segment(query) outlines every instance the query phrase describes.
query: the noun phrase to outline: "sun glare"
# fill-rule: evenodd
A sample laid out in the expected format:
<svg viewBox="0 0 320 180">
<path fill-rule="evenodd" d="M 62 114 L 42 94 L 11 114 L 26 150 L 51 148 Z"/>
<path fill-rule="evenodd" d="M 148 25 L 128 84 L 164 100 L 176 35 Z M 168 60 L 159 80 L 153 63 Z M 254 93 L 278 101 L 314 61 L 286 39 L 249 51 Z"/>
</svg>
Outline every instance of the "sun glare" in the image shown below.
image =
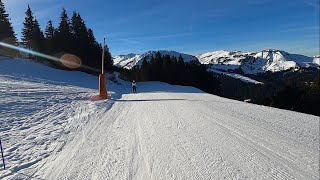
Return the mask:
<svg viewBox="0 0 320 180">
<path fill-rule="evenodd" d="M 30 54 L 39 57 L 47 59 L 53 61 L 57 62 L 61 62 L 65 67 L 72 69 L 83 68 L 96 72 L 100 72 L 100 70 L 90 67 L 86 66 L 82 64 L 82 60 L 77 56 L 72 54 L 67 54 L 69 53 L 64 54 L 59 58 L 53 56 L 38 52 L 28 49 L 16 46 L 2 42 L 0 42 L 0 46 L 7 48 L 13 49 L 20 52 Z"/>
</svg>

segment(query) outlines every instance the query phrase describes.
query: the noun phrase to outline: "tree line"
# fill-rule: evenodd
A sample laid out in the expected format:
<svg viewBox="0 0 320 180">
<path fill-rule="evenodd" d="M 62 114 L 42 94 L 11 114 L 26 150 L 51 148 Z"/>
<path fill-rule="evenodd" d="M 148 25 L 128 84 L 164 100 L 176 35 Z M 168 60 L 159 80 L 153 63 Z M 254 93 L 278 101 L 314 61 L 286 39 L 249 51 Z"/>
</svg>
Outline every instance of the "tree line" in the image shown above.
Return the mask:
<svg viewBox="0 0 320 180">
<path fill-rule="evenodd" d="M 0 42 L 1 42 L 13 45 L 17 45 L 17 39 L 14 32 L 12 25 L 10 21 L 8 13 L 7 14 L 4 5 L 4 3 L 0 0 Z M 0 54 L 10 56 L 14 56 L 16 55 L 16 51 L 0 46 Z"/>
<path fill-rule="evenodd" d="M 25 13 L 25 18 L 23 23 L 22 34 L 21 38 L 23 46 L 34 51 L 54 56 L 59 58 L 64 54 L 70 54 L 75 55 L 81 59 L 83 65 L 97 70 L 101 69 L 101 54 L 103 48 L 101 44 L 98 43 L 94 35 L 93 30 L 87 27 L 84 21 L 78 12 L 73 12 L 71 19 L 69 19 L 66 9 L 62 9 L 60 20 L 58 27 L 54 27 L 52 20 L 49 20 L 43 33 L 38 22 L 29 5 Z M 4 3 L 0 1 L 0 41 L 9 44 L 17 46 L 19 44 L 10 22 L 9 16 L 5 9 Z M 113 64 L 111 53 L 106 45 L 105 62 L 105 68 L 111 71 Z M 18 52 L 2 47 L 0 50 L 0 54 L 10 56 L 17 56 Z M 81 68 L 80 70 L 90 72 L 91 70 Z M 34 55 L 30 54 L 28 58 L 36 58 Z M 47 59 L 39 58 L 43 61 Z"/>
<path fill-rule="evenodd" d="M 260 104 L 285 109 L 306 113 L 315 115 L 320 116 L 320 110 L 319 112 L 320 102 L 320 74 L 319 72 L 315 74 L 310 72 L 303 73 L 299 73 L 299 77 L 293 73 L 290 77 L 283 78 L 288 82 L 284 86 L 277 91 L 277 92 L 270 96 L 265 98 Z M 311 74 L 311 78 L 305 79 L 307 78 L 303 76 L 310 76 Z"/>
<path fill-rule="evenodd" d="M 216 75 L 222 84 L 222 96 L 228 98 L 242 101 L 250 98 L 252 103 L 262 105 L 284 109 L 296 111 L 320 116 L 319 106 L 320 108 L 320 74 L 318 70 L 314 69 L 306 69 L 299 72 L 287 72 L 268 73 L 257 75 L 245 75 L 264 83 L 264 85 L 248 83 L 242 81 L 222 74 L 216 74 Z"/>
<path fill-rule="evenodd" d="M 213 94 L 220 95 L 222 94 L 220 86 L 221 84 L 219 80 L 211 73 L 207 71 L 205 66 L 201 65 L 197 61 L 185 62 L 184 61 L 181 55 L 177 58 L 173 56 L 167 55 L 162 55 L 159 51 L 154 56 L 148 57 L 144 57 L 141 66 L 136 66 L 131 69 L 120 69 L 120 78 L 129 81 L 135 80 L 138 81 L 159 81 L 164 82 L 175 85 L 179 85 L 192 86 L 200 89 L 206 92 Z"/>
</svg>

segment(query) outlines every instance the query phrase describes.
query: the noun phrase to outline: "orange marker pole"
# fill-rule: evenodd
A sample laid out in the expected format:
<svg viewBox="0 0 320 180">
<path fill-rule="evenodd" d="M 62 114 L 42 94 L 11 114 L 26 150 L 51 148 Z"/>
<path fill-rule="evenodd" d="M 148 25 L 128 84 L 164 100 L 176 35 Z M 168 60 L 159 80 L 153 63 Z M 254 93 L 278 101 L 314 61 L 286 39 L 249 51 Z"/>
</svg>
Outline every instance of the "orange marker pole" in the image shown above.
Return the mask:
<svg viewBox="0 0 320 180">
<path fill-rule="evenodd" d="M 105 99 L 107 99 L 108 98 L 106 86 L 106 77 L 104 71 L 104 64 L 105 48 L 105 37 L 104 39 L 103 45 L 102 58 L 102 69 L 101 73 L 102 72 L 99 76 L 99 94 L 100 98 Z"/>
</svg>

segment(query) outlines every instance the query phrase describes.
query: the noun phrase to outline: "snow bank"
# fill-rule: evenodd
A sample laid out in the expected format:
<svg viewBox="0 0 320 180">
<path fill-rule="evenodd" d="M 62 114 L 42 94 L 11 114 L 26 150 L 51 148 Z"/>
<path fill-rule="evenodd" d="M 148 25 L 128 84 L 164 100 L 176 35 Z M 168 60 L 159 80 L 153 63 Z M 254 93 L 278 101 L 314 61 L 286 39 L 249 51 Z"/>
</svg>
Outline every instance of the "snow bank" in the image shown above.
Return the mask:
<svg viewBox="0 0 320 180">
<path fill-rule="evenodd" d="M 3 144 L 5 160 L 7 168 L 5 171 L 0 170 L 0 174 L 0 179 L 12 178 L 17 179 L 30 179 L 37 170 L 35 167 L 42 166 L 50 155 L 60 152 L 68 141 L 70 141 L 76 136 L 79 129 L 83 128 L 90 119 L 102 114 L 113 104 L 106 102 L 95 102 L 89 101 L 90 96 L 98 93 L 97 88 L 98 78 L 81 72 L 69 71 L 65 71 L 51 68 L 42 64 L 23 60 L 0 57 L 0 112 L 1 116 L 0 123 L 0 135 Z M 118 85 L 111 83 L 107 86 L 112 89 L 117 89 Z M 0 162 L 0 169 L 2 169 L 2 161 Z M 110 92 L 116 96 L 115 92 Z"/>
</svg>

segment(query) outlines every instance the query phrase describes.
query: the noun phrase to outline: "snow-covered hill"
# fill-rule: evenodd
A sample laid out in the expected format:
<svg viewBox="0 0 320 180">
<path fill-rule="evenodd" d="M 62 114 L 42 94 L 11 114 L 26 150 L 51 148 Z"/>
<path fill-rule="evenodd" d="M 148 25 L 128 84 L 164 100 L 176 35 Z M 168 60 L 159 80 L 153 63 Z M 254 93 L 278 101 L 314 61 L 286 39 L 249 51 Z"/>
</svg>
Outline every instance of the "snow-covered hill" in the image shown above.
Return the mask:
<svg viewBox="0 0 320 180">
<path fill-rule="evenodd" d="M 223 70 L 225 71 L 230 70 L 234 70 L 240 68 L 246 74 L 254 74 L 268 72 L 277 72 L 286 70 L 291 69 L 297 69 L 301 67 L 319 67 L 316 58 L 308 57 L 303 55 L 291 54 L 284 51 L 278 50 L 274 50 L 270 49 L 268 50 L 264 50 L 260 52 L 250 52 L 230 51 L 232 52 L 224 51 L 215 51 L 202 54 L 197 56 L 201 64 L 210 64 L 210 69 Z"/>
<path fill-rule="evenodd" d="M 320 67 L 320 55 L 318 56 L 314 56 L 313 61 L 314 64 L 318 64 Z"/>
<path fill-rule="evenodd" d="M 115 67 L 116 66 L 122 68 L 130 69 L 136 65 L 141 65 L 144 58 L 145 58 L 145 56 L 148 61 L 151 60 L 152 55 L 154 58 L 155 56 L 158 51 L 148 51 L 142 54 L 132 54 L 115 56 L 113 59 Z M 199 60 L 194 56 L 174 51 L 159 50 L 160 54 L 164 56 L 165 55 L 169 55 L 169 56 L 178 58 L 181 55 L 185 62 L 189 62 L 194 60 L 197 61 Z"/>
<path fill-rule="evenodd" d="M 142 59 L 142 56 L 138 54 L 130 54 L 126 55 L 121 55 L 113 57 L 114 65 L 121 68 L 131 69 L 133 67 Z"/>
<path fill-rule="evenodd" d="M 95 102 L 88 100 L 90 96 L 97 93 L 97 77 L 83 73 L 57 70 L 29 61 L 0 58 L 0 134 L 3 144 L 7 170 L 0 171 L 0 179 L 137 179 L 243 179 L 319 179 L 319 117 L 290 111 L 256 105 L 232 100 L 208 94 L 192 87 L 174 86 L 158 82 L 138 83 L 138 94 L 130 94 L 130 84 L 119 80 L 120 84 L 109 81 L 107 86 L 112 94 L 112 100 Z"/>
</svg>

